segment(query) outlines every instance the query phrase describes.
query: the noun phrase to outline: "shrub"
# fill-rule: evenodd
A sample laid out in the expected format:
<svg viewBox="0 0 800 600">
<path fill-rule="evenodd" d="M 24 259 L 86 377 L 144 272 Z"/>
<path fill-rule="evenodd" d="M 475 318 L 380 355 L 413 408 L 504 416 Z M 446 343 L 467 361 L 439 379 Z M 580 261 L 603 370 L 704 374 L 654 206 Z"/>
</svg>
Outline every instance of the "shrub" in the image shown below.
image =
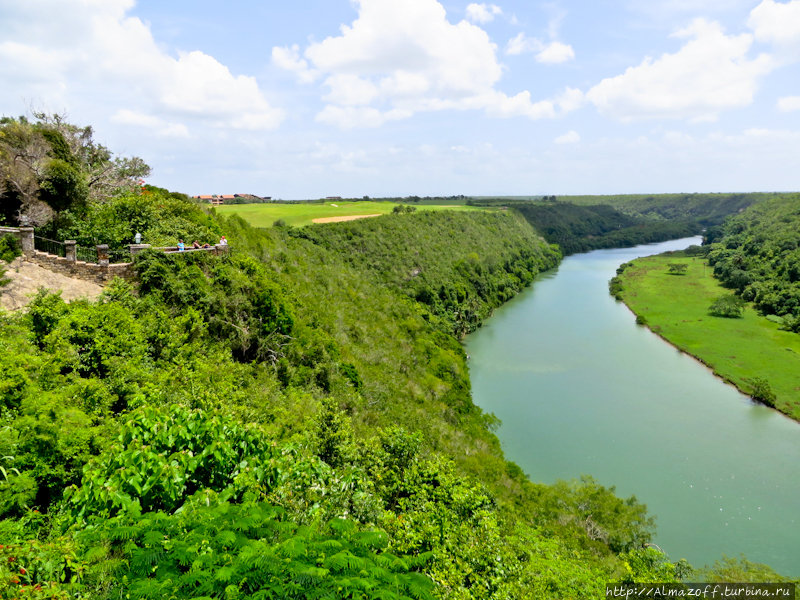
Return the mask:
<svg viewBox="0 0 800 600">
<path fill-rule="evenodd" d="M 21 247 L 16 237 L 10 234 L 0 237 L 0 260 L 9 263 L 17 257 L 21 255 Z"/>
<path fill-rule="evenodd" d="M 636 324 L 639 325 L 647 325 L 648 322 L 646 317 L 643 315 L 637 315 L 636 320 Z"/>
<path fill-rule="evenodd" d="M 690 245 L 684 252 L 686 256 L 703 256 L 707 255 L 711 248 L 710 246 Z"/>
<path fill-rule="evenodd" d="M 670 274 L 679 275 L 683 275 L 688 268 L 688 265 L 684 263 L 669 263 L 668 266 Z"/>
<path fill-rule="evenodd" d="M 96 548 L 96 555 L 107 554 L 105 561 L 119 559 L 117 576 L 109 597 L 160 598 L 238 598 L 242 599 L 293 598 L 298 600 L 317 598 L 413 598 L 420 600 L 432 600 L 433 581 L 419 572 L 431 558 L 430 552 L 405 556 L 386 552 L 388 541 L 385 532 L 363 531 L 352 521 L 335 519 L 322 526 L 318 524 L 300 527 L 286 519 L 283 509 L 264 503 L 247 502 L 241 506 L 215 502 L 207 506 L 204 499 L 190 503 L 184 511 L 172 515 L 157 513 L 143 517 L 133 514 L 122 515 L 112 520 L 96 522 L 83 536 L 88 546 Z"/>
<path fill-rule="evenodd" d="M 725 295 L 717 298 L 709 308 L 709 314 L 720 317 L 731 318 L 739 318 L 742 316 L 746 302 L 740 297 L 733 295 Z"/>
<path fill-rule="evenodd" d="M 122 425 L 116 442 L 96 460 L 89 463 L 84 469 L 83 483 L 69 500 L 76 515 L 95 514 L 108 515 L 137 505 L 142 511 L 163 510 L 173 512 L 196 492 L 209 489 L 233 499 L 240 499 L 244 491 L 261 486 L 271 487 L 277 476 L 278 466 L 273 456 L 272 446 L 259 430 L 243 426 L 229 418 L 178 406 L 164 407 L 144 407 L 132 413 Z"/>
<path fill-rule="evenodd" d="M 800 333 L 800 315 L 787 315 L 782 318 L 782 324 L 780 329 L 797 333 Z"/>
<path fill-rule="evenodd" d="M 748 380 L 745 380 L 751 385 L 751 397 L 755 400 L 774 408 L 775 406 L 776 397 L 771 388 L 770 384 L 765 379 L 756 377 Z"/>
<path fill-rule="evenodd" d="M 61 297 L 61 291 L 52 294 L 42 286 L 30 304 L 26 319 L 35 344 L 43 349 L 45 339 L 55 328 L 60 320 L 68 312 L 68 307 Z"/>
<path fill-rule="evenodd" d="M 624 289 L 622 281 L 619 277 L 613 277 L 609 282 L 609 293 L 617 299 L 621 301 L 621 293 Z"/>
<path fill-rule="evenodd" d="M 64 362 L 64 366 L 69 367 L 85 377 L 93 376 L 104 377 L 108 376 L 116 366 L 126 363 L 136 364 L 142 360 L 145 350 L 142 332 L 138 320 L 134 318 L 129 310 L 117 303 L 90 305 L 78 305 L 59 321 L 45 341 L 45 345 Z"/>
</svg>

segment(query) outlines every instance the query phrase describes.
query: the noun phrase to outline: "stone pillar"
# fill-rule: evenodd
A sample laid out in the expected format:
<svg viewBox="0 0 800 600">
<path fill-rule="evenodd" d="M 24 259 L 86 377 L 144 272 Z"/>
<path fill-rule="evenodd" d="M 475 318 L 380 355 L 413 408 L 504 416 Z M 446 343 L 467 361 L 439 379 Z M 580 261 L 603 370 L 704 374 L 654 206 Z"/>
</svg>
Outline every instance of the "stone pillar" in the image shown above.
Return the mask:
<svg viewBox="0 0 800 600">
<path fill-rule="evenodd" d="M 65 256 L 67 261 L 71 263 L 77 263 L 77 255 L 76 248 L 77 242 L 74 240 L 67 240 L 63 243 L 65 244 Z"/>
<path fill-rule="evenodd" d="M 149 244 L 133 244 L 129 246 L 130 253 L 133 260 L 140 252 L 150 248 L 152 246 Z"/>
<path fill-rule="evenodd" d="M 229 249 L 228 245 L 226 244 L 217 244 L 215 247 L 216 251 L 215 252 L 216 255 L 224 255 L 228 253 Z"/>
<path fill-rule="evenodd" d="M 103 244 L 103 245 L 96 245 L 98 264 L 102 267 L 108 267 L 109 263 L 109 249 L 108 245 Z"/>
<path fill-rule="evenodd" d="M 30 227 L 20 227 L 19 230 L 23 255 L 26 257 L 32 257 L 35 251 L 34 246 L 34 228 Z"/>
</svg>

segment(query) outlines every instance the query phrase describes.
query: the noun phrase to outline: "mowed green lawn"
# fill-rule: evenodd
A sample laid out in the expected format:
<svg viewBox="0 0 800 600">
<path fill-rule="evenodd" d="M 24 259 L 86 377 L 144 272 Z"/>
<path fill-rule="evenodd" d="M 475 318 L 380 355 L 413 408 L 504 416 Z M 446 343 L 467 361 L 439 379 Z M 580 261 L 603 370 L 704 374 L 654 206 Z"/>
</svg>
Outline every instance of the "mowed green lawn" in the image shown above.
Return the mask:
<svg viewBox="0 0 800 600">
<path fill-rule="evenodd" d="M 296 226 L 304 226 L 312 223 L 313 219 L 343 216 L 389 214 L 397 204 L 389 202 L 377 202 L 363 201 L 349 202 L 331 201 L 323 204 L 258 204 L 226 205 L 215 207 L 219 213 L 225 215 L 236 213 L 255 227 L 271 227 L 276 220 L 281 219 L 289 225 Z M 420 210 L 488 210 L 480 207 L 439 205 L 420 205 L 410 204 Z"/>
<path fill-rule="evenodd" d="M 796 419 L 800 419 L 800 335 L 779 330 L 779 325 L 768 320 L 748 306 L 742 318 L 721 318 L 708 315 L 708 308 L 716 297 L 733 292 L 721 287 L 712 274 L 712 269 L 700 258 L 668 256 L 661 255 L 637 260 L 620 275 L 624 288 L 622 296 L 626 304 L 637 314 L 646 317 L 648 325 L 681 350 L 697 357 L 714 369 L 715 373 L 730 381 L 746 393 L 750 389 L 745 379 L 760 377 L 768 381 L 777 398 L 776 408 Z M 672 275 L 668 273 L 668 263 L 687 263 L 688 269 L 685 275 Z"/>
</svg>

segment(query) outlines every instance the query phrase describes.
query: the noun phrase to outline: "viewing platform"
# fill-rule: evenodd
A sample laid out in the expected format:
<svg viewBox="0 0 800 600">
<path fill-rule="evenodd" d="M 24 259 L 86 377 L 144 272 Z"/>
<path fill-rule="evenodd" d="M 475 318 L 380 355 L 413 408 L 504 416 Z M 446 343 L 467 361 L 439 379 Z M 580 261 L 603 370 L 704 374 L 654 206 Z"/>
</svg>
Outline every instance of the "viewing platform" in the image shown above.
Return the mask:
<svg viewBox="0 0 800 600">
<path fill-rule="evenodd" d="M 227 244 L 210 245 L 205 248 L 189 248 L 181 250 L 177 247 L 153 247 L 148 244 L 131 244 L 124 250 L 112 250 L 105 243 L 91 247 L 78 246 L 75 240 L 67 240 L 62 242 L 35 235 L 34 227 L 0 227 L 0 235 L 11 235 L 17 238 L 22 249 L 23 259 L 66 276 L 102 285 L 106 284 L 116 277 L 130 279 L 134 277 L 133 262 L 135 256 L 147 249 L 159 250 L 167 254 L 184 254 L 206 252 L 221 255 L 227 254 L 230 248 Z"/>
</svg>

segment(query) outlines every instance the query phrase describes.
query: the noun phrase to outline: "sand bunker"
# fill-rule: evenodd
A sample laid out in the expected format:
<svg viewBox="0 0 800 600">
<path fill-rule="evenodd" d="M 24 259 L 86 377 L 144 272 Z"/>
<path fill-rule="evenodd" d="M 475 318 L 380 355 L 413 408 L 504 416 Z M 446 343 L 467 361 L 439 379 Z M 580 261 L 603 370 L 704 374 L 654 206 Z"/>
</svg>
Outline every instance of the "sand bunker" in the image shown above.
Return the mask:
<svg viewBox="0 0 800 600">
<path fill-rule="evenodd" d="M 362 215 L 340 216 L 320 218 L 313 219 L 313 223 L 324 223 L 339 222 L 355 220 L 365 218 L 375 217 L 382 216 L 381 214 L 368 214 L 366 215 Z"/>
</svg>

